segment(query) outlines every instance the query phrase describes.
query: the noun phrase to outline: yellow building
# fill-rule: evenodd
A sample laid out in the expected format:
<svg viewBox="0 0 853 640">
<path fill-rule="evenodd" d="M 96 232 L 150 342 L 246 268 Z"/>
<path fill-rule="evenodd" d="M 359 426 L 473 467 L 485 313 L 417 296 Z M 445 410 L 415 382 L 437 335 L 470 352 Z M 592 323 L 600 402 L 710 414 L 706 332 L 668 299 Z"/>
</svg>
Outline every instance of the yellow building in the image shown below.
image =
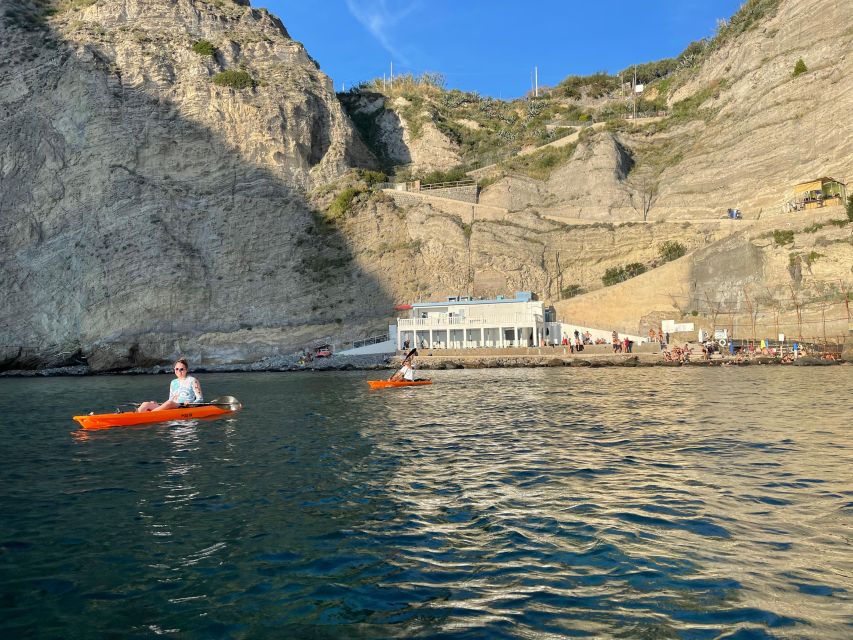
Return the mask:
<svg viewBox="0 0 853 640">
<path fill-rule="evenodd" d="M 791 210 L 816 209 L 824 206 L 841 205 L 846 204 L 846 185 L 840 181 L 830 177 L 822 177 L 813 180 L 795 185 L 794 190 L 794 199 L 789 203 Z"/>
</svg>

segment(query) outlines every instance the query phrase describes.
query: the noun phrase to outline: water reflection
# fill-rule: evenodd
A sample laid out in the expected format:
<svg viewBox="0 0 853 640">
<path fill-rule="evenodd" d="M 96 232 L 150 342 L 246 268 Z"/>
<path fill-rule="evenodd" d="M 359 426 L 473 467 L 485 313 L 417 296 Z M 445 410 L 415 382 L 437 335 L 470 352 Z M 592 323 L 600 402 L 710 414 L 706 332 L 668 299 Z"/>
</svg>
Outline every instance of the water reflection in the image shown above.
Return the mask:
<svg viewBox="0 0 853 640">
<path fill-rule="evenodd" d="M 508 620 L 520 635 L 544 629 L 561 634 L 636 632 L 676 635 L 687 626 L 703 637 L 714 637 L 735 626 L 754 630 L 827 627 L 841 638 L 851 615 L 831 612 L 835 603 L 827 600 L 817 613 L 812 594 L 849 594 L 850 581 L 816 567 L 813 540 L 817 535 L 832 549 L 824 559 L 829 566 L 844 567 L 847 546 L 835 521 L 843 492 L 851 493 L 846 465 L 852 461 L 849 443 L 827 458 L 827 450 L 813 446 L 818 431 L 842 436 L 843 412 L 832 406 L 821 428 L 780 421 L 780 398 L 791 394 L 788 380 L 767 378 L 758 395 L 749 396 L 750 380 L 727 386 L 725 404 L 702 390 L 708 377 L 670 377 L 663 386 L 648 375 L 629 387 L 608 373 L 528 373 L 522 386 L 502 384 L 506 372 L 476 372 L 479 389 L 501 389 L 492 401 L 453 391 L 464 400 L 448 407 L 434 387 L 432 396 L 384 396 L 384 412 L 393 417 L 384 454 L 401 462 L 386 490 L 397 503 L 396 517 L 364 532 L 400 552 L 389 555 L 392 573 L 417 582 L 420 594 L 432 590 L 433 596 L 394 620 L 433 617 L 444 630 L 487 628 L 497 635 Z M 836 492 L 825 501 L 823 491 L 806 481 L 809 475 L 835 480 Z M 454 372 L 454 383 L 466 390 L 469 372 Z M 428 411 L 439 401 L 442 411 Z"/>
<path fill-rule="evenodd" d="M 105 378 L 52 384 L 56 421 L 41 429 L 13 407 L 3 407 L 7 448 L 0 450 L 0 631 L 9 636 L 64 636 L 173 634 L 194 637 L 550 637 L 703 638 L 750 637 L 848 638 L 852 629 L 850 535 L 853 525 L 849 396 L 837 392 L 851 383 L 851 370 L 724 369 L 437 371 L 433 386 L 366 394 L 363 374 L 210 376 L 205 388 L 217 386 L 245 400 L 247 408 L 229 421 L 185 423 L 64 435 L 80 393 L 112 395 L 111 403 L 138 393 L 145 379 Z"/>
</svg>

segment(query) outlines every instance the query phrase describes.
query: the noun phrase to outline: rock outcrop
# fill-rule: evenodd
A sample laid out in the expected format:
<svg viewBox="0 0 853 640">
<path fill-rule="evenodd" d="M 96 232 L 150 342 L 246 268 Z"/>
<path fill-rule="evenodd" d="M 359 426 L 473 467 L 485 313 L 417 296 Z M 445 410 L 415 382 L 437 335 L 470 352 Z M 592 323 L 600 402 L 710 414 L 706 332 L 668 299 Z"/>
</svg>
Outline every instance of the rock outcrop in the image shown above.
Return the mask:
<svg viewBox="0 0 853 640">
<path fill-rule="evenodd" d="M 389 101 L 384 94 L 365 92 L 354 94 L 341 94 L 341 99 L 351 117 L 359 124 L 362 134 L 387 167 L 404 167 L 415 174 L 449 170 L 459 165 L 461 161 L 457 145 L 438 129 L 432 118 L 432 114 L 401 96 Z"/>
</svg>

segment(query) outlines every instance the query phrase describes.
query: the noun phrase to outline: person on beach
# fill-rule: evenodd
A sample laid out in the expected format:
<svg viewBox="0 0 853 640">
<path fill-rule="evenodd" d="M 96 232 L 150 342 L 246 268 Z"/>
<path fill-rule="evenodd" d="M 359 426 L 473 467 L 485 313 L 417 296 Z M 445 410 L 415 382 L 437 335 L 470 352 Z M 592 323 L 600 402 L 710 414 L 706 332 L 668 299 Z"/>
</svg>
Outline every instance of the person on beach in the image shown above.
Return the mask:
<svg viewBox="0 0 853 640">
<path fill-rule="evenodd" d="M 194 377 L 188 375 L 188 365 L 186 359 L 180 358 L 174 364 L 174 372 L 176 377 L 170 384 L 169 398 L 161 404 L 155 401 L 148 401 L 141 404 L 137 410 L 139 412 L 144 412 L 178 408 L 190 404 L 203 403 L 203 396 L 199 381 Z"/>
</svg>

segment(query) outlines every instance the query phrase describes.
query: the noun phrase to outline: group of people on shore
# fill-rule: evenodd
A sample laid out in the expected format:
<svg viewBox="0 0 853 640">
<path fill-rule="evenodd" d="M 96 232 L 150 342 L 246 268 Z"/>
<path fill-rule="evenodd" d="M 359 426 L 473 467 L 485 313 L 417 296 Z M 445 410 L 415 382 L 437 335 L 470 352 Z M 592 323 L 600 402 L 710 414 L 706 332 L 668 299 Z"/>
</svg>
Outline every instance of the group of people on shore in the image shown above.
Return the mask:
<svg viewBox="0 0 853 640">
<path fill-rule="evenodd" d="M 592 344 L 592 337 L 589 331 L 582 333 L 576 329 L 573 333 L 573 338 L 563 335 L 561 343 L 562 346 L 569 346 L 571 353 L 581 352 L 586 345 Z"/>
<path fill-rule="evenodd" d="M 657 343 L 661 345 L 661 350 L 665 346 L 669 344 L 670 340 L 669 332 L 663 332 L 662 328 L 658 328 L 656 332 L 654 328 L 650 328 L 648 334 L 650 343 Z"/>
<path fill-rule="evenodd" d="M 666 349 L 662 352 L 664 357 L 664 362 L 675 362 L 688 363 L 693 352 L 692 348 L 686 342 L 683 347 L 674 346 L 672 349 Z M 703 346 L 703 354 L 707 355 Z"/>
<path fill-rule="evenodd" d="M 613 353 L 632 353 L 633 341 L 626 336 L 624 338 L 620 339 L 617 331 L 612 331 L 612 343 Z"/>
</svg>

